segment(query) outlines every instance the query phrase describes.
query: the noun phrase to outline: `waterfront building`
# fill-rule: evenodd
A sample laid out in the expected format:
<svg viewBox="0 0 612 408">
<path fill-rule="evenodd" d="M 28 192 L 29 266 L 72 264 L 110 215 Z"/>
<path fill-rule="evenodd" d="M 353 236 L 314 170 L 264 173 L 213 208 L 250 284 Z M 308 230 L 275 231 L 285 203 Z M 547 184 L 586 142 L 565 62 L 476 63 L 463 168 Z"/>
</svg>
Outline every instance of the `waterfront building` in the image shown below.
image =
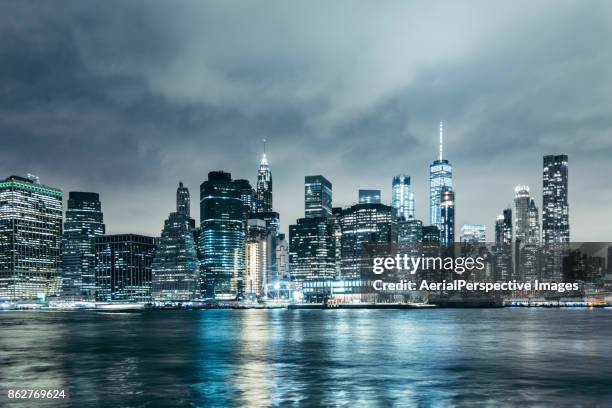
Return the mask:
<svg viewBox="0 0 612 408">
<path fill-rule="evenodd" d="M 265 139 L 264 141 L 264 150 L 258 171 L 256 195 L 257 195 L 256 204 L 257 212 L 273 212 L 272 180 L 272 176 L 267 159 L 265 149 Z"/>
<path fill-rule="evenodd" d="M 460 242 L 463 243 L 475 244 L 478 243 L 486 243 L 486 226 L 483 224 L 464 224 L 461 228 Z"/>
<path fill-rule="evenodd" d="M 94 247 L 96 258 L 96 300 L 107 302 L 149 302 L 151 298 L 152 268 L 151 268 L 155 246 L 155 238 L 134 234 L 120 234 L 99 236 L 94 238 Z"/>
<path fill-rule="evenodd" d="M 305 218 L 318 217 L 329 217 L 332 213 L 332 184 L 323 175 L 305 176 Z"/>
<path fill-rule="evenodd" d="M 230 173 L 219 171 L 213 171 L 208 174 L 208 180 L 202 183 L 200 187 L 200 234 L 201 268 L 203 287 L 203 292 L 206 297 L 224 300 L 239 298 L 242 294 L 243 286 L 245 230 L 246 221 L 240 186 L 232 179 Z"/>
<path fill-rule="evenodd" d="M 360 277 L 363 270 L 369 268 L 371 271 L 372 259 L 374 252 L 390 253 L 392 245 L 397 244 L 397 221 L 396 212 L 393 207 L 381 204 L 357 204 L 342 210 L 341 225 L 341 273 L 343 278 L 355 278 Z M 377 251 L 383 247 L 386 251 Z"/>
<path fill-rule="evenodd" d="M 441 189 L 440 204 L 440 222 L 439 226 L 440 230 L 440 241 L 442 245 L 449 246 L 454 244 L 455 238 L 455 230 L 454 226 L 455 222 L 455 194 L 450 187 L 445 187 Z"/>
<path fill-rule="evenodd" d="M 543 157 L 543 195 L 542 218 L 542 241 L 546 244 L 562 244 L 569 243 L 570 239 L 569 211 L 568 196 L 568 155 L 548 155 Z"/>
<path fill-rule="evenodd" d="M 372 190 L 360 189 L 358 193 L 358 202 L 361 204 L 366 204 L 373 203 L 380 204 L 381 202 L 381 191 L 379 190 Z"/>
<path fill-rule="evenodd" d="M 199 275 L 199 264 L 197 256 L 196 243 L 194 236 L 195 221 L 190 217 L 190 193 L 181 181 L 177 190 L 176 211 L 171 213 L 165 222 L 158 244 L 154 252 L 152 264 L 152 288 L 151 292 L 153 301 L 188 301 L 199 297 L 200 290 Z"/>
<path fill-rule="evenodd" d="M 415 209 L 414 204 L 414 196 L 412 188 L 410 176 L 404 175 L 398 175 L 393 178 L 392 185 L 392 206 L 396 211 L 397 217 L 406 220 L 413 218 Z"/>
<path fill-rule="evenodd" d="M 443 188 L 448 188 L 452 189 L 453 184 L 452 179 L 452 167 L 448 160 L 443 159 L 443 123 L 440 121 L 439 134 L 439 157 L 430 166 L 430 196 L 429 194 L 430 204 L 429 212 L 430 220 L 430 224 L 437 226 L 441 229 L 441 196 Z"/>
<path fill-rule="evenodd" d="M 269 277 L 270 267 L 269 262 L 272 243 L 272 236 L 265 221 L 257 218 L 250 218 L 248 221 L 248 231 L 245 249 L 244 293 L 247 298 L 252 299 L 264 296 L 266 286 L 269 282 Z"/>
<path fill-rule="evenodd" d="M 96 285 L 95 270 L 94 238 L 105 234 L 105 228 L 99 195 L 92 192 L 70 192 L 66 211 L 62 241 L 62 265 L 63 273 L 62 296 L 67 299 L 82 300 L 93 300 L 95 296 Z"/>
<path fill-rule="evenodd" d="M 62 190 L 42 185 L 36 176 L 23 177 L 12 176 L 0 181 L 0 299 L 7 300 L 36 299 L 58 296 L 61 290 L 62 271 L 61 264 L 62 215 Z"/>
<path fill-rule="evenodd" d="M 336 272 L 335 263 L 336 259 L 335 250 L 334 221 L 327 217 L 309 217 L 298 219 L 295 224 L 289 226 L 289 257 L 292 281 L 293 279 L 296 289 L 300 289 L 303 282 L 309 279 L 333 278 Z"/>
</svg>

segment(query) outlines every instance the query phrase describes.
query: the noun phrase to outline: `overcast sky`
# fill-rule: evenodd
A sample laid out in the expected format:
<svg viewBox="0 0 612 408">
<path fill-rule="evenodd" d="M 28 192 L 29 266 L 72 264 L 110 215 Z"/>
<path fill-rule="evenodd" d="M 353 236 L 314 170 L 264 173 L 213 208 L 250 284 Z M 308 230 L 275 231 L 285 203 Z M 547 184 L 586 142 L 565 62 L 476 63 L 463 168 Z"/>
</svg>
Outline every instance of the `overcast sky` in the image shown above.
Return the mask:
<svg viewBox="0 0 612 408">
<path fill-rule="evenodd" d="M 303 176 L 323 173 L 333 184 L 334 206 L 346 206 L 356 201 L 358 188 L 383 189 L 383 201 L 390 202 L 391 177 L 402 172 L 413 177 L 417 218 L 427 220 L 428 166 L 437 155 L 438 121 L 446 124 L 445 155 L 453 164 L 456 195 L 457 230 L 464 223 L 486 223 L 490 239 L 495 216 L 512 203 L 514 185 L 528 184 L 541 210 L 542 154 L 569 154 L 571 235 L 573 241 L 612 241 L 612 1 L 514 1 L 510 2 L 310 1 L 82 1 L 4 1 L 0 8 L 0 175 L 36 173 L 43 183 L 64 189 L 100 192 L 108 232 L 131 232 L 158 235 L 169 212 L 174 210 L 175 190 L 180 179 L 191 189 L 193 215 L 199 220 L 199 185 L 211 170 L 227 170 L 235 177 L 255 181 L 264 137 L 268 140 L 268 156 L 274 180 L 274 208 L 280 212 L 283 229 L 303 215 Z"/>
</svg>

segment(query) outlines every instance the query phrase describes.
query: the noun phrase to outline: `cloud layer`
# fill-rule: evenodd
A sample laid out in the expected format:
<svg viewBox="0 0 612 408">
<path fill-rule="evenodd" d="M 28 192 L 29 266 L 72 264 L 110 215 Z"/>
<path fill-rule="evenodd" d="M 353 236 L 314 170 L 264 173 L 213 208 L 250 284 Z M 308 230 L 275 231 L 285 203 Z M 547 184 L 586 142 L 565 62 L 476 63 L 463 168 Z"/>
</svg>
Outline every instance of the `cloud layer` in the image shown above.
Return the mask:
<svg viewBox="0 0 612 408">
<path fill-rule="evenodd" d="M 66 190 L 100 191 L 109 232 L 159 233 L 164 218 L 172 210 L 176 185 L 180 179 L 192 190 L 193 214 L 198 215 L 199 186 L 210 170 L 223 169 L 240 178 L 255 179 L 263 137 L 268 140 L 268 155 L 274 179 L 274 203 L 285 227 L 303 214 L 303 176 L 323 173 L 334 185 L 334 205 L 347 205 L 356 201 L 358 188 L 382 188 L 384 201 L 390 201 L 391 178 L 400 172 L 411 175 L 415 186 L 417 218 L 427 219 L 428 165 L 437 153 L 437 122 L 446 121 L 446 156 L 454 165 L 458 223 L 484 223 L 491 230 L 496 215 L 512 201 L 514 184 L 529 184 L 541 207 L 541 155 L 566 152 L 570 158 L 570 218 L 573 240 L 612 240 L 612 226 L 606 220 L 612 200 L 612 72 L 612 7 L 609 2 L 554 1 L 497 3 L 485 2 L 368 2 L 132 1 L 47 3 L 22 1 L 3 4 L 0 16 L 0 175 L 35 173 L 46 183 Z"/>
</svg>

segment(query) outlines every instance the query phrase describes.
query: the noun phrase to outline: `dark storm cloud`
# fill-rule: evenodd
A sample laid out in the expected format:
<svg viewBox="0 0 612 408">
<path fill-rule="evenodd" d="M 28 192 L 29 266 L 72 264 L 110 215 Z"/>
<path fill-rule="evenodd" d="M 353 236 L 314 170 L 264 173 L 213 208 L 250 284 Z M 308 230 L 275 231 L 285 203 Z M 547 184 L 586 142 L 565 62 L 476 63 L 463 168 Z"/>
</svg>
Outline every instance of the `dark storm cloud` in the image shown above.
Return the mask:
<svg viewBox="0 0 612 408">
<path fill-rule="evenodd" d="M 209 2 L 193 1 L 29 2 L 4 2 L 0 16 L 0 174 L 35 172 L 49 185 L 101 192 L 110 232 L 130 231 L 155 234 L 173 205 L 174 188 L 179 179 L 188 185 L 197 204 L 198 186 L 210 170 L 223 169 L 254 182 L 263 137 L 268 139 L 268 154 L 275 181 L 275 204 L 285 226 L 303 213 L 302 186 L 304 174 L 324 174 L 334 183 L 334 202 L 345 205 L 355 201 L 358 188 L 383 188 L 383 199 L 389 200 L 391 178 L 398 173 L 410 174 L 415 185 L 418 217 L 426 220 L 428 165 L 437 153 L 437 122 L 446 121 L 445 153 L 454 165 L 457 196 L 458 223 L 485 223 L 490 228 L 497 213 L 512 200 L 512 187 L 528 183 L 541 206 L 541 155 L 562 152 L 570 155 L 570 202 L 573 239 L 611 240 L 612 230 L 595 216 L 609 210 L 612 139 L 611 23 L 612 9 L 607 2 L 558 1 L 497 3 L 485 2 Z"/>
</svg>

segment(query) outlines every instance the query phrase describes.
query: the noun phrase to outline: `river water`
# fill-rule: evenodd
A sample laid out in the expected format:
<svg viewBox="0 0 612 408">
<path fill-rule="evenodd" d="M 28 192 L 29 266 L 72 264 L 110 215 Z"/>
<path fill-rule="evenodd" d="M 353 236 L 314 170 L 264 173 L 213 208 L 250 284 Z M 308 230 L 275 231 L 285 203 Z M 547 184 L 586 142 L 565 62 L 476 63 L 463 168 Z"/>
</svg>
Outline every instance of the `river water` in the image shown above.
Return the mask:
<svg viewBox="0 0 612 408">
<path fill-rule="evenodd" d="M 467 406 L 612 406 L 612 309 L 508 309 L 357 310 L 234 310 L 110 312 L 0 312 L 0 406 L 148 407 L 311 406 L 405 406 L 428 407 Z M 8 389 L 44 389 L 64 389 L 66 398 L 51 400 L 8 400 Z"/>
</svg>

